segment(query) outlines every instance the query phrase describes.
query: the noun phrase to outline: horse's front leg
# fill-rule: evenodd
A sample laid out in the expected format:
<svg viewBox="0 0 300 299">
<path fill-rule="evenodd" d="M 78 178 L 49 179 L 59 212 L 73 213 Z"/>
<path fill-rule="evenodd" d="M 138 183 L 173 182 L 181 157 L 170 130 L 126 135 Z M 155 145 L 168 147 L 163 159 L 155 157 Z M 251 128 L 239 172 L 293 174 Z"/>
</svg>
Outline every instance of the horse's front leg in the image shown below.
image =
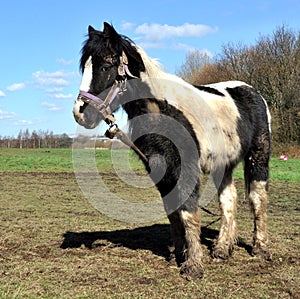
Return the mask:
<svg viewBox="0 0 300 299">
<path fill-rule="evenodd" d="M 149 160 L 150 177 L 154 180 L 163 200 L 165 209 L 171 224 L 171 230 L 175 248 L 175 253 L 177 264 L 181 266 L 181 274 L 188 279 L 203 277 L 202 256 L 202 251 L 200 241 L 200 215 L 198 207 L 199 192 L 200 186 L 198 160 L 187 165 L 180 167 L 177 165 L 174 166 L 174 159 L 170 160 L 165 170 L 162 166 L 161 156 L 157 155 L 153 155 Z M 165 173 L 164 177 L 160 180 L 161 173 Z M 177 176 L 180 172 L 180 178 Z"/>
<path fill-rule="evenodd" d="M 184 210 L 186 211 L 181 211 L 182 222 L 185 229 L 186 254 L 186 261 L 181 265 L 181 274 L 188 279 L 195 278 L 201 278 L 203 275 L 202 255 L 203 256 L 202 250 L 200 242 L 200 214 L 199 210 L 195 211 L 188 211 Z"/>
<path fill-rule="evenodd" d="M 201 278 L 203 275 L 202 255 L 202 250 L 200 242 L 200 214 L 199 210 L 191 211 L 180 209 L 168 215 L 171 225 L 171 230 L 175 248 L 175 254 L 177 263 L 181 266 L 181 274 L 188 279 Z"/>
</svg>

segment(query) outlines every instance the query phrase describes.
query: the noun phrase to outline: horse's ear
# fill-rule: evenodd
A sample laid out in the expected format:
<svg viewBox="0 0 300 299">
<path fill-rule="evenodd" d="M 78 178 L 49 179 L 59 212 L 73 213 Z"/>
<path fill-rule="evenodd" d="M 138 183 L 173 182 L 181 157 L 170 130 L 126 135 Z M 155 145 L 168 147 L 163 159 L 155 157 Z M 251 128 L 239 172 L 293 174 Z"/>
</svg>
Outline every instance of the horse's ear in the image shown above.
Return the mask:
<svg viewBox="0 0 300 299">
<path fill-rule="evenodd" d="M 91 36 L 96 30 L 90 25 L 89 24 L 88 31 L 89 36 Z"/>
<path fill-rule="evenodd" d="M 108 37 L 111 41 L 115 40 L 119 38 L 119 35 L 113 27 L 109 23 L 105 22 L 104 23 L 104 27 L 103 32 L 105 37 Z"/>
</svg>

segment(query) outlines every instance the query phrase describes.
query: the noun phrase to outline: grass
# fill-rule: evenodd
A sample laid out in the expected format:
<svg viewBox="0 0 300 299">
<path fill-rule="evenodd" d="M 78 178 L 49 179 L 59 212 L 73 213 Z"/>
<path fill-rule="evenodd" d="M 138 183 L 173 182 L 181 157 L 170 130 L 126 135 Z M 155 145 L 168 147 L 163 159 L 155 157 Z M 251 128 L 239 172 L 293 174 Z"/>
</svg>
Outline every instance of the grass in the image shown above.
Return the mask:
<svg viewBox="0 0 300 299">
<path fill-rule="evenodd" d="M 0 149 L 0 171 L 28 171 L 51 172 L 73 172 L 72 149 Z M 136 172 L 143 172 L 143 166 L 134 153 L 123 150 L 112 151 L 106 150 L 95 150 L 96 165 L 101 172 L 113 171 L 117 167 L 124 168 L 128 167 L 127 163 L 129 160 L 129 164 Z M 286 161 L 282 161 L 277 157 L 272 157 L 270 163 L 270 176 L 271 180 L 291 181 L 298 182 L 300 181 L 300 159 L 290 158 Z M 236 169 L 234 174 L 235 178 L 243 179 L 243 166 L 241 162 Z M 80 149 L 76 149 L 79 153 L 81 155 L 80 151 L 87 151 Z"/>
<path fill-rule="evenodd" d="M 72 156 L 71 149 L 0 149 L 0 171 L 25 171 L 58 172 L 65 171 L 72 172 Z"/>
<path fill-rule="evenodd" d="M 72 149 L 0 149 L 0 171 L 27 171 L 50 172 L 73 172 L 73 162 Z M 131 150 L 130 152 L 123 150 L 110 152 L 109 150 L 95 150 L 95 156 L 97 165 L 100 171 L 108 171 L 113 169 L 112 161 L 116 161 L 122 167 L 128 158 L 131 167 L 137 170 L 143 168 L 142 164 Z M 88 150 L 82 149 L 75 149 L 76 153 L 80 155 Z"/>
<path fill-rule="evenodd" d="M 286 161 L 282 161 L 277 157 L 272 157 L 270 161 L 270 176 L 271 180 L 289 181 L 300 182 L 300 159 L 292 158 L 290 158 Z M 242 179 L 243 177 L 243 166 L 241 162 L 236 169 L 235 172 L 235 178 L 239 178 Z"/>
<path fill-rule="evenodd" d="M 139 224 L 121 222 L 108 217 L 95 210 L 80 191 L 73 171 L 71 150 L 67 149 L 32 150 L 18 149 L 5 150 L 0 149 L 0 220 L 1 226 L 0 249 L 0 298 L 42 298 L 46 299 L 63 298 L 225 298 L 300 298 L 300 280 L 299 276 L 300 264 L 299 250 L 300 246 L 299 209 L 299 198 L 300 190 L 297 167 L 299 160 L 280 161 L 276 158 L 272 159 L 271 164 L 274 170 L 270 187 L 270 199 L 268 208 L 270 249 L 273 254 L 273 262 L 261 261 L 250 256 L 248 252 L 251 248 L 253 224 L 249 206 L 243 199 L 243 181 L 238 178 L 238 168 L 236 180 L 239 198 L 238 211 L 239 242 L 231 259 L 221 264 L 214 263 L 209 256 L 210 250 L 219 228 L 218 218 L 202 213 L 202 245 L 204 252 L 205 275 L 201 281 L 184 281 L 179 274 L 179 268 L 168 260 L 170 240 L 168 221 L 165 217 L 155 222 Z M 151 188 L 147 191 L 128 186 L 112 172 L 110 151 L 96 151 L 97 165 L 110 187 L 120 189 L 122 197 L 129 197 L 137 201 L 158 198 L 157 192 Z M 139 161 L 129 154 L 130 165 L 143 175 Z M 213 201 L 207 207 L 218 214 L 217 201 Z M 124 162 L 123 156 L 115 158 Z"/>
</svg>

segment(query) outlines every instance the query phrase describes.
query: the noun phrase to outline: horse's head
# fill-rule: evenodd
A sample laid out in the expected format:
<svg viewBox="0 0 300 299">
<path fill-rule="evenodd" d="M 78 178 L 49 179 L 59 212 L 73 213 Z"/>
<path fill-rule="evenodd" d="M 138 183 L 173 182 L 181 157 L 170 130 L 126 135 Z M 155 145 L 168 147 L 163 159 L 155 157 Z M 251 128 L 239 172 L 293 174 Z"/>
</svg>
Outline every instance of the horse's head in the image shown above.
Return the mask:
<svg viewBox="0 0 300 299">
<path fill-rule="evenodd" d="M 109 120 L 112 113 L 122 104 L 118 98 L 118 93 L 122 91 L 122 87 L 127 79 L 136 77 L 140 77 L 140 72 L 144 72 L 145 68 L 141 57 L 133 43 L 130 39 L 117 33 L 113 27 L 105 22 L 103 32 L 95 29 L 89 25 L 88 32 L 88 37 L 82 49 L 82 55 L 80 63 L 82 74 L 82 80 L 80 88 L 80 92 L 74 105 L 73 112 L 75 120 L 81 125 L 88 129 L 95 128 L 99 123 L 103 119 Z"/>
</svg>

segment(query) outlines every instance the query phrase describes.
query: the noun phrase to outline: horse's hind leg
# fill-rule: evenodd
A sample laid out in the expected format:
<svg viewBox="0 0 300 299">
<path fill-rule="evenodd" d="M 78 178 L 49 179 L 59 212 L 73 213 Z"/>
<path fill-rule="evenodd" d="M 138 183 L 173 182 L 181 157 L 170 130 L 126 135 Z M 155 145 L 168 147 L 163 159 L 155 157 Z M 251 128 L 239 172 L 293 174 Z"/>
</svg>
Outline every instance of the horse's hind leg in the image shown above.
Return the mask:
<svg viewBox="0 0 300 299">
<path fill-rule="evenodd" d="M 252 254 L 266 259 L 270 259 L 270 254 L 267 248 L 268 239 L 267 232 L 267 207 L 268 197 L 267 193 L 269 170 L 270 142 L 268 135 L 263 135 L 257 139 L 254 149 L 251 149 L 245 159 L 244 174 L 245 174 L 246 190 L 254 215 L 254 226 L 253 245 Z"/>
<path fill-rule="evenodd" d="M 219 203 L 221 212 L 221 222 L 219 235 L 213 250 L 213 257 L 217 259 L 217 261 L 221 261 L 229 258 L 232 253 L 234 245 L 236 242 L 236 220 L 235 218 L 236 214 L 236 210 L 237 194 L 232 177 L 232 170 L 226 170 L 224 177 L 220 186 L 218 190 Z"/>
<path fill-rule="evenodd" d="M 250 203 L 252 207 L 254 215 L 254 227 L 253 244 L 252 255 L 261 257 L 266 259 L 270 259 L 270 255 L 267 248 L 268 239 L 267 232 L 267 181 L 264 180 L 262 181 L 253 180 L 250 184 L 250 190 L 249 197 Z"/>
</svg>

